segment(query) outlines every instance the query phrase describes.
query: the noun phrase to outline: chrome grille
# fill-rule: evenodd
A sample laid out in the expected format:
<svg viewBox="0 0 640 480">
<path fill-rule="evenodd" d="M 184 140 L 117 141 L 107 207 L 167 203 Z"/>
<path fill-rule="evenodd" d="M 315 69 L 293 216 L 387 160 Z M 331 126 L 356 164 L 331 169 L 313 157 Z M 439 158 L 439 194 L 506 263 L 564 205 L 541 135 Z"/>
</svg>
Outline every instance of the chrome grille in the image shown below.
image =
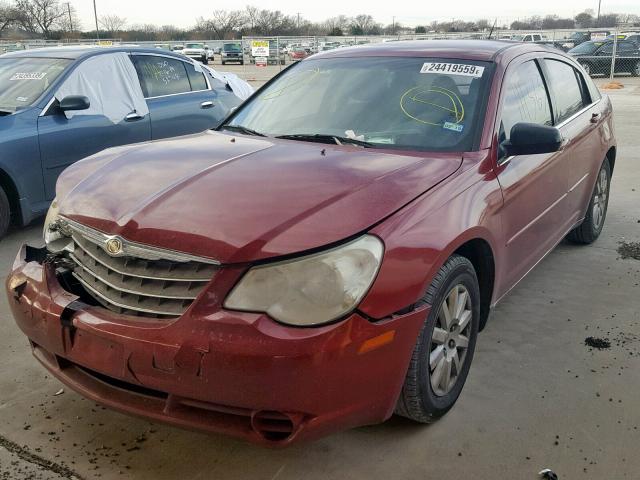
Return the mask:
<svg viewBox="0 0 640 480">
<path fill-rule="evenodd" d="M 74 245 L 67 253 L 68 258 L 74 263 L 73 275 L 89 295 L 104 307 L 121 314 L 161 318 L 173 318 L 182 315 L 217 272 L 218 265 L 204 261 L 196 261 L 191 258 L 182 262 L 157 258 L 160 250 L 154 248 L 150 259 L 130 255 L 112 256 L 105 251 L 102 243 L 96 242 L 96 238 L 101 232 L 93 231 L 87 236 L 87 227 L 82 226 L 82 231 L 71 226 L 71 237 Z M 136 252 L 145 247 L 135 243 Z M 177 257 L 176 251 L 167 256 Z"/>
</svg>

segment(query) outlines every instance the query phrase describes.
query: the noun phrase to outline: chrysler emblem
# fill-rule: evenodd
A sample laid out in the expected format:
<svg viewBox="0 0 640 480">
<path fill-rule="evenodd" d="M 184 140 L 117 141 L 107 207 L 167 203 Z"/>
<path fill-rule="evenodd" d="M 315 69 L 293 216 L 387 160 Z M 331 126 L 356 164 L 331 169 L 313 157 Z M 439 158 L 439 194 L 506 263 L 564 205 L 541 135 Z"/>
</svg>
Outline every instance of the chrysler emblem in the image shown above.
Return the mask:
<svg viewBox="0 0 640 480">
<path fill-rule="evenodd" d="M 117 238 L 112 238 L 107 241 L 105 245 L 105 249 L 110 255 L 114 256 L 119 254 L 122 253 L 123 245 L 121 240 Z"/>
</svg>

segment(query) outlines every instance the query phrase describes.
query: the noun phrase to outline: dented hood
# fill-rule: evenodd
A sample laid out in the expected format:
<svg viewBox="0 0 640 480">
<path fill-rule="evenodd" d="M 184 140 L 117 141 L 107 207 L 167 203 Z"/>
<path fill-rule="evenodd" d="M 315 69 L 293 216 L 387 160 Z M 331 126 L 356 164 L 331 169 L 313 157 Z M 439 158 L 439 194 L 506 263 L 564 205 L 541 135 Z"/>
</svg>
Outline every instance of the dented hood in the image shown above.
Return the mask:
<svg viewBox="0 0 640 480">
<path fill-rule="evenodd" d="M 198 135 L 110 149 L 76 163 L 64 172 L 58 182 L 57 193 L 61 214 L 109 234 L 118 234 L 129 240 L 216 259 L 222 263 L 245 262 L 304 251 L 336 242 L 364 231 L 456 171 L 461 163 L 461 154 L 412 155 L 391 153 L 357 147 L 231 135 L 210 131 Z"/>
</svg>

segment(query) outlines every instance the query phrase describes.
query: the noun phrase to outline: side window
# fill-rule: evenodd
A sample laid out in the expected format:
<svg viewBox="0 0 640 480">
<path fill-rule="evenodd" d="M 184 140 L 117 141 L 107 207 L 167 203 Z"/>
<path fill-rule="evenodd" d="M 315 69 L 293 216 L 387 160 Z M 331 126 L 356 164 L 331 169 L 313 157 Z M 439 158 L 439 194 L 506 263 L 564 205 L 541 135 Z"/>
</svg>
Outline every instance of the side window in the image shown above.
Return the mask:
<svg viewBox="0 0 640 480">
<path fill-rule="evenodd" d="M 134 55 L 132 56 L 142 88 L 146 98 L 189 92 L 191 88 L 184 62 L 179 60 L 161 56 L 143 55 Z"/>
<path fill-rule="evenodd" d="M 192 91 L 199 91 L 208 89 L 208 86 L 204 76 L 204 73 L 196 71 L 195 66 L 191 64 L 185 63 L 185 67 L 187 72 Z"/>
<path fill-rule="evenodd" d="M 516 123 L 522 122 L 535 123 L 545 125 L 553 125 L 548 95 L 538 67 L 535 61 L 528 61 L 516 67 L 513 71 L 507 73 L 505 92 L 503 102 L 499 138 L 500 143 L 509 138 L 511 129 Z"/>
<path fill-rule="evenodd" d="M 634 52 L 639 49 L 638 48 L 634 43 L 625 41 L 626 42 L 621 42 L 618 44 L 618 48 L 620 53 L 630 53 Z"/>
<path fill-rule="evenodd" d="M 600 48 L 597 52 L 598 54 L 603 55 L 611 55 L 613 52 L 613 42 L 606 44 Z"/>
<path fill-rule="evenodd" d="M 548 83 L 555 102 L 556 111 L 556 115 L 555 123 L 560 123 L 573 115 L 583 108 L 587 103 L 580 84 L 579 84 L 576 70 L 570 65 L 558 60 L 545 59 L 545 64 L 548 77 Z"/>
</svg>

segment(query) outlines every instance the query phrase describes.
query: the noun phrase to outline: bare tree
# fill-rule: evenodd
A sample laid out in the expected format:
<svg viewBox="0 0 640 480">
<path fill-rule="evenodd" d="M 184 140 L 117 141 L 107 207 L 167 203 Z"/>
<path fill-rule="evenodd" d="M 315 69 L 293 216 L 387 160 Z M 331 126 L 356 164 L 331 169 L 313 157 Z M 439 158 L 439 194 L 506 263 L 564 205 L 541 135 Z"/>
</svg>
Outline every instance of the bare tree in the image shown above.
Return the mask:
<svg viewBox="0 0 640 480">
<path fill-rule="evenodd" d="M 351 24 L 351 34 L 357 35 L 370 34 L 379 29 L 379 25 L 375 22 L 372 16 L 367 14 L 360 14 L 353 18 Z"/>
<path fill-rule="evenodd" d="M 116 32 L 120 31 L 124 29 L 127 23 L 127 18 L 118 16 L 119 15 L 108 14 L 100 17 L 99 22 L 103 29 L 109 32 Z"/>
<path fill-rule="evenodd" d="M 52 30 L 59 25 L 60 20 L 68 13 L 58 0 L 16 0 L 15 5 L 16 9 L 19 13 L 18 21 L 23 28 L 28 31 L 34 33 L 41 32 L 45 38 L 50 38 Z"/>
<path fill-rule="evenodd" d="M 218 39 L 225 39 L 231 33 L 238 28 L 242 26 L 244 18 L 242 11 L 233 11 L 217 10 L 213 12 L 211 19 L 206 20 L 208 28 L 215 33 Z"/>
<path fill-rule="evenodd" d="M 0 33 L 4 30 L 11 25 L 16 22 L 18 16 L 18 12 L 12 6 L 5 2 L 0 2 Z"/>
</svg>

